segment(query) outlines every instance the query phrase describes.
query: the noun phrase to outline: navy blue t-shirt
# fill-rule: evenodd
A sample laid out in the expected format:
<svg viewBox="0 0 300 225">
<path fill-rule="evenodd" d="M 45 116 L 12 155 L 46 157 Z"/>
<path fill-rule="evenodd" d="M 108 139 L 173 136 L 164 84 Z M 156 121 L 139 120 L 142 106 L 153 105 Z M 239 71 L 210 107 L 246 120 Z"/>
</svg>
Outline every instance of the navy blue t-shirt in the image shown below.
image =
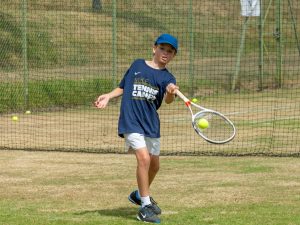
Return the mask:
<svg viewBox="0 0 300 225">
<path fill-rule="evenodd" d="M 118 130 L 119 136 L 123 137 L 123 134 L 128 133 L 139 133 L 152 138 L 160 138 L 160 120 L 157 111 L 161 105 L 165 94 L 167 85 L 171 83 L 176 84 L 176 78 L 166 69 L 155 69 L 147 65 L 144 59 L 138 59 L 132 64 L 125 74 L 119 85 L 118 86 L 124 90 L 121 104 Z"/>
</svg>

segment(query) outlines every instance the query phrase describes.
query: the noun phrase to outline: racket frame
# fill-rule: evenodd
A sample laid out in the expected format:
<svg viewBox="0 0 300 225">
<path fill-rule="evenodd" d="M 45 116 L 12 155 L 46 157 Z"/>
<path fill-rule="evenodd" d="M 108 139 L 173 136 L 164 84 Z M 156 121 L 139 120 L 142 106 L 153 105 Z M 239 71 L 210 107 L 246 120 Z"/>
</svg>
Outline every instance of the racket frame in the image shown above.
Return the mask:
<svg viewBox="0 0 300 225">
<path fill-rule="evenodd" d="M 192 125 L 197 134 L 200 136 L 205 140 L 210 143 L 215 144 L 224 144 L 230 141 L 234 138 L 236 134 L 236 130 L 235 126 L 231 120 L 221 113 L 214 110 L 209 109 L 201 106 L 191 101 L 178 90 L 176 90 L 176 95 L 180 97 L 185 103 L 185 104 L 188 108 L 192 116 Z M 195 119 L 200 114 L 207 113 L 205 112 L 215 114 L 221 117 L 226 121 L 227 121 L 232 128 L 232 135 L 228 138 L 224 140 L 220 141 L 212 140 L 208 138 L 199 131 L 196 124 Z M 191 106 L 193 106 L 199 109 L 200 111 L 195 114 L 194 114 Z"/>
</svg>

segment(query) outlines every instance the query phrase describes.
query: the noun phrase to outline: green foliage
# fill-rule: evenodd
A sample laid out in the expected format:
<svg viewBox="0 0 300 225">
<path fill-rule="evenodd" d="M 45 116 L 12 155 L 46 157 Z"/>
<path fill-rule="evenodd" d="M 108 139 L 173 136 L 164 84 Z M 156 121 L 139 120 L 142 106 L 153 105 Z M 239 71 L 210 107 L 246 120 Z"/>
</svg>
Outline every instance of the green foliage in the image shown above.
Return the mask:
<svg viewBox="0 0 300 225">
<path fill-rule="evenodd" d="M 150 28 L 151 29 L 157 30 L 158 29 L 162 31 L 166 31 L 166 27 L 164 23 L 162 23 L 154 17 L 153 16 L 149 16 L 144 13 L 135 11 L 122 11 L 117 13 L 117 18 L 123 19 L 131 23 L 135 23 L 139 26 L 144 29 Z"/>
<path fill-rule="evenodd" d="M 36 81 L 29 82 L 28 88 L 29 94 L 29 105 L 25 107 L 23 94 L 24 90 L 22 83 L 0 83 L 0 113 L 15 111 L 22 111 L 27 107 L 31 109 L 39 109 L 55 107 L 58 108 L 67 108 L 82 105 L 91 105 L 92 103 L 99 94 L 106 92 L 112 89 L 112 80 L 96 79 L 76 80 L 52 79 L 54 80 Z"/>
<path fill-rule="evenodd" d="M 12 16 L 8 14 L 4 13 L 0 11 L 0 45 L 1 53 L 0 68 L 7 69 L 9 69 L 17 66 L 21 63 L 20 62 L 22 51 L 22 35 L 21 26 L 15 22 Z"/>
<path fill-rule="evenodd" d="M 8 14 L 0 12 L 0 41 L 1 57 L 5 59 L 0 61 L 0 68 L 8 70 L 20 67 L 22 64 L 22 27 L 20 23 L 18 23 L 14 17 Z M 29 65 L 32 67 L 44 67 L 49 65 L 58 64 L 60 58 L 60 54 L 58 46 L 55 46 L 50 37 L 49 33 L 45 30 L 39 29 L 39 32 L 27 32 L 27 54 Z M 37 29 L 40 26 L 36 23 L 31 23 L 29 24 L 33 29 Z"/>
<path fill-rule="evenodd" d="M 233 67 L 226 64 L 234 61 L 239 47 L 240 35 L 242 24 L 242 18 L 237 16 L 235 11 L 240 10 L 240 4 L 233 1 L 223 4 L 213 3 L 209 1 L 193 1 L 193 17 L 190 21 L 189 2 L 167 0 L 162 4 L 155 1 L 150 3 L 144 0 L 137 5 L 136 1 L 130 0 L 117 3 L 116 22 L 116 41 L 117 55 L 112 55 L 113 47 L 112 34 L 113 6 L 111 1 L 103 2 L 103 9 L 97 13 L 93 13 L 91 9 L 91 2 L 81 1 L 43 1 L 42 5 L 38 0 L 33 1 L 27 1 L 27 27 L 26 31 L 27 41 L 27 54 L 29 74 L 33 70 L 44 69 L 50 71 L 59 67 L 72 68 L 76 66 L 84 66 L 88 68 L 104 66 L 106 70 L 112 70 L 114 57 L 117 58 L 119 68 L 123 68 L 131 62 L 132 58 L 148 56 L 152 53 L 146 46 L 156 33 L 173 31 L 178 34 L 180 42 L 180 49 L 177 57 L 179 59 L 175 73 L 179 74 L 178 78 L 187 72 L 188 68 L 184 64 L 188 62 L 192 46 L 195 61 L 194 69 L 198 76 L 193 79 L 193 84 L 184 82 L 179 85 L 183 91 L 209 88 L 215 92 L 229 90 Z M 94 94 L 108 90 L 102 87 L 96 90 L 92 83 L 97 79 L 80 83 L 80 81 L 65 79 L 41 81 L 29 81 L 29 103 L 31 108 L 56 107 L 70 107 L 74 105 L 85 104 Z M 20 73 L 24 65 L 22 55 L 22 40 L 24 33 L 22 29 L 22 9 L 20 1 L 12 2 L 7 0 L 3 0 L 0 12 L 0 47 L 1 51 L 0 72 L 9 70 Z M 19 110 L 24 107 L 24 87 L 20 80 L 20 83 L 1 83 L 0 88 L 1 107 L 0 112 Z M 248 28 L 245 44 L 244 54 L 257 55 L 258 51 L 258 20 L 252 18 Z M 236 86 L 241 87 L 239 91 L 243 92 L 248 83 L 257 79 L 257 70 L 242 67 L 241 76 Z M 265 35 L 265 53 L 271 63 L 272 52 L 276 49 L 276 39 L 271 35 Z M 295 48 L 294 33 L 287 29 L 283 35 L 285 44 L 285 53 Z M 273 72 L 264 71 L 264 83 L 268 82 L 267 87 L 272 87 Z M 265 25 L 266 33 L 271 33 L 267 29 L 272 25 L 274 19 L 271 12 L 266 18 Z M 287 7 L 283 7 L 283 27 L 291 27 L 286 25 L 289 20 Z M 296 79 L 298 66 L 289 69 L 289 78 Z M 213 75 L 209 78 L 199 78 L 200 73 Z M 215 66 L 221 66 L 217 74 L 213 74 Z M 220 61 L 224 57 L 228 57 L 225 63 Z M 67 96 L 76 96 L 76 100 Z M 110 80 L 102 82 L 110 83 Z M 194 38 L 193 43 L 190 36 Z M 248 80 L 243 80 L 244 76 Z M 95 90 L 90 92 L 85 90 Z"/>
<path fill-rule="evenodd" d="M 29 65 L 33 67 L 40 67 L 44 68 L 47 66 L 51 65 L 55 65 L 57 66 L 59 64 L 60 54 L 59 48 L 54 44 L 50 37 L 50 36 L 47 31 L 39 31 L 41 32 L 33 33 L 29 33 L 28 38 L 28 57 Z M 39 25 L 35 25 L 33 26 L 37 26 Z"/>
</svg>

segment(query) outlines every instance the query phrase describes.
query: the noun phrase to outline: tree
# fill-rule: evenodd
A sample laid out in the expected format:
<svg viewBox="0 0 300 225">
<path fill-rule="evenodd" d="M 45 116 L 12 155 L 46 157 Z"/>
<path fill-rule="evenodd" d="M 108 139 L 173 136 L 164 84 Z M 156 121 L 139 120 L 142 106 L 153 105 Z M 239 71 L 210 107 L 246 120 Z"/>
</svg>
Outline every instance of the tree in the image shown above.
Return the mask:
<svg viewBox="0 0 300 225">
<path fill-rule="evenodd" d="M 92 0 L 92 7 L 94 11 L 100 11 L 102 9 L 102 5 L 101 0 Z"/>
</svg>

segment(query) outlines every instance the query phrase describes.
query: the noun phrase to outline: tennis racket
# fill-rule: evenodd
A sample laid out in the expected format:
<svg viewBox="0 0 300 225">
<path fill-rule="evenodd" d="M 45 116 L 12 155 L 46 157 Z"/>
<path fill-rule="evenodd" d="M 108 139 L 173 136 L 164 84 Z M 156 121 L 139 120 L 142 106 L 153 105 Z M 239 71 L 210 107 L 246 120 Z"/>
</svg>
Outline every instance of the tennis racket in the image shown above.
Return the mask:
<svg viewBox="0 0 300 225">
<path fill-rule="evenodd" d="M 197 134 L 207 141 L 214 144 L 222 144 L 226 143 L 230 141 L 234 138 L 236 133 L 236 129 L 233 123 L 224 115 L 216 111 L 209 109 L 203 107 L 199 105 L 192 102 L 186 97 L 178 90 L 176 90 L 176 94 L 183 100 L 191 113 L 192 117 L 192 125 Z M 203 121 L 208 122 L 207 127 L 202 129 L 199 123 Z M 192 109 L 192 105 L 200 111 L 194 114 Z"/>
</svg>

